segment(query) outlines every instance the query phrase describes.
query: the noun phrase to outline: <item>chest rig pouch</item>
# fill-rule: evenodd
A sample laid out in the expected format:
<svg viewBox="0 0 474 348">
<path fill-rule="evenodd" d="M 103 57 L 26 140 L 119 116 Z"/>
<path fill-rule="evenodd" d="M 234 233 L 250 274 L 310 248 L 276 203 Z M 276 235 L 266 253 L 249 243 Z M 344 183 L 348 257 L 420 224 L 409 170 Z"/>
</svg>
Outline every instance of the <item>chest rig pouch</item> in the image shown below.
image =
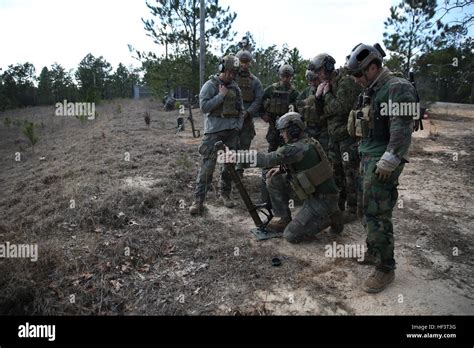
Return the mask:
<svg viewBox="0 0 474 348">
<path fill-rule="evenodd" d="M 244 102 L 253 102 L 255 98 L 255 95 L 252 86 L 252 79 L 249 74 L 249 76 L 243 75 L 238 75 L 236 80 L 238 85 L 241 90 L 242 94 L 242 98 Z"/>
<path fill-rule="evenodd" d="M 318 112 L 317 114 L 316 106 L 315 97 L 316 96 L 312 95 L 310 96 L 304 100 L 303 113 L 304 119 L 308 125 L 313 124 L 317 124 L 318 126 L 320 122 L 320 118 Z"/>
<path fill-rule="evenodd" d="M 273 114 L 282 115 L 289 111 L 289 102 L 290 94 L 291 90 L 286 91 L 281 89 L 275 89 L 272 93 L 268 105 L 268 107 L 266 111 Z"/>
<path fill-rule="evenodd" d="M 303 200 L 308 198 L 317 191 L 318 186 L 333 177 L 333 169 L 321 145 L 315 140 L 311 138 L 308 138 L 307 143 L 307 149 L 305 152 L 303 159 L 300 163 L 289 165 L 288 168 L 291 175 L 290 183 L 299 199 Z M 299 170 L 298 167 L 303 166 L 307 166 L 310 164 L 314 164 L 310 168 L 303 170 Z M 318 156 L 319 156 L 320 161 L 315 165 Z"/>
<path fill-rule="evenodd" d="M 356 137 L 365 138 L 369 138 L 378 141 L 388 142 L 390 138 L 390 117 L 381 115 L 380 110 L 380 101 L 377 100 L 377 94 L 385 84 L 395 77 L 390 72 L 382 75 L 377 84 L 373 87 L 368 88 L 363 94 L 359 96 L 357 108 L 351 112 L 349 116 L 348 127 L 349 134 Z"/>
<path fill-rule="evenodd" d="M 359 139 L 369 137 L 373 133 L 374 125 L 374 119 L 372 107 L 372 96 L 373 92 L 370 90 L 365 92 L 359 96 L 358 104 L 356 110 L 351 110 L 349 114 L 347 128 L 348 132 L 351 136 Z"/>
<path fill-rule="evenodd" d="M 210 115 L 218 117 L 229 118 L 238 117 L 241 111 L 237 107 L 238 97 L 237 99 L 237 94 L 234 88 L 229 88 L 227 93 L 222 104 L 212 111 Z"/>
</svg>

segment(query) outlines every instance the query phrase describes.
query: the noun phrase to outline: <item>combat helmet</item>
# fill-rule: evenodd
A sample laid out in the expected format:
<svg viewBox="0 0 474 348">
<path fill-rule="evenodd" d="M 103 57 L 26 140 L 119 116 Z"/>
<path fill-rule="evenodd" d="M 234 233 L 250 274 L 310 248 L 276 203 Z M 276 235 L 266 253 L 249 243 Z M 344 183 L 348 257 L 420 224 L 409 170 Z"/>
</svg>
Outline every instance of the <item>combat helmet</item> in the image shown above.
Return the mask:
<svg viewBox="0 0 474 348">
<path fill-rule="evenodd" d="M 299 113 L 295 112 L 289 112 L 281 116 L 277 121 L 276 128 L 281 131 L 281 130 L 285 129 L 292 123 L 297 125 L 301 130 L 305 130 L 305 125 L 303 121 L 302 117 Z"/>
<path fill-rule="evenodd" d="M 241 61 L 246 61 L 251 62 L 253 59 L 251 52 L 247 50 L 241 50 L 237 52 L 236 57 Z"/>
<path fill-rule="evenodd" d="M 280 66 L 278 71 L 279 75 L 280 76 L 284 75 L 288 75 L 292 77 L 294 76 L 294 70 L 292 66 L 288 64 L 284 64 Z"/>
<path fill-rule="evenodd" d="M 308 66 L 308 70 L 312 70 L 310 71 L 316 72 L 321 69 L 324 68 L 324 70 L 330 72 L 334 71 L 336 61 L 335 60 L 332 56 L 326 53 L 322 53 L 317 55 L 311 59 L 310 63 Z"/>
<path fill-rule="evenodd" d="M 373 61 L 379 61 L 381 64 L 386 54 L 378 43 L 373 46 L 360 43 L 352 49 L 351 54 L 347 56 L 347 60 L 345 66 L 349 74 L 353 75 L 358 73 L 362 73 Z"/>
<path fill-rule="evenodd" d="M 314 81 L 317 77 L 316 73 L 310 70 L 306 70 L 305 77 L 308 82 Z"/>
<path fill-rule="evenodd" d="M 223 57 L 219 65 L 218 70 L 221 74 L 222 73 L 227 70 L 237 73 L 239 72 L 240 64 L 239 59 L 232 55 L 228 55 Z"/>
</svg>

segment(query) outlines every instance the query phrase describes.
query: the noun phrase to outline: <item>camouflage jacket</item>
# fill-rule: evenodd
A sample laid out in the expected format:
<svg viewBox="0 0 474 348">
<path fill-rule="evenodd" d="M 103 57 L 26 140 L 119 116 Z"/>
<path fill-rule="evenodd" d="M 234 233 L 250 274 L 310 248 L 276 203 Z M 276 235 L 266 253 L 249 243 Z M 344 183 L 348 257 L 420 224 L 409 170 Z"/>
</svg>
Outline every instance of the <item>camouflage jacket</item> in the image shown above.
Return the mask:
<svg viewBox="0 0 474 348">
<path fill-rule="evenodd" d="M 294 142 L 286 143 L 281 146 L 275 151 L 268 153 L 257 153 L 257 160 L 256 167 L 268 168 L 283 165 L 292 165 L 295 167 L 305 168 L 305 164 L 302 162 L 305 156 L 305 152 L 308 151 L 308 137 L 304 137 Z M 318 186 L 318 191 L 321 193 L 339 193 L 333 177 L 325 182 Z M 317 154 L 317 164 L 322 160 Z"/>
<path fill-rule="evenodd" d="M 301 92 L 300 92 L 297 98 L 297 102 L 303 101 L 309 97 L 310 95 L 314 95 L 316 93 L 316 89 L 315 87 L 311 85 L 312 86 L 308 86 Z"/>
<path fill-rule="evenodd" d="M 223 83 L 219 78 L 218 75 L 212 75 L 206 83 L 202 86 L 199 96 L 200 108 L 204 116 L 204 134 L 213 133 L 225 130 L 234 129 L 242 129 L 243 123 L 243 113 L 238 117 L 225 118 L 210 116 L 211 112 L 216 109 L 224 103 L 224 97 L 219 94 L 219 85 Z M 243 103 L 240 89 L 234 80 L 226 86 L 229 89 L 234 89 L 238 97 L 238 103 L 237 108 L 243 109 Z"/>
<path fill-rule="evenodd" d="M 373 86 L 368 87 L 372 90 L 371 107 L 372 117 L 388 118 L 386 122 L 387 136 L 383 139 L 375 139 L 374 137 L 364 138 L 361 140 L 359 150 L 361 154 L 376 157 L 382 156 L 386 152 L 392 153 L 400 159 L 406 158 L 411 141 L 411 137 L 413 129 L 413 115 L 389 115 L 383 116 L 382 107 L 395 103 L 417 103 L 417 98 L 416 91 L 410 82 L 404 78 L 394 76 L 387 68 L 384 68 Z"/>
<path fill-rule="evenodd" d="M 331 81 L 331 90 L 322 98 L 317 100 L 317 109 L 320 114 L 321 118 L 326 119 L 329 136 L 335 141 L 339 141 L 347 138 L 350 136 L 347 130 L 347 125 L 349 113 L 354 107 L 357 101 L 357 97 L 361 93 L 362 89 L 355 81 L 353 78 L 346 74 L 345 70 L 342 69 L 335 72 Z"/>
</svg>

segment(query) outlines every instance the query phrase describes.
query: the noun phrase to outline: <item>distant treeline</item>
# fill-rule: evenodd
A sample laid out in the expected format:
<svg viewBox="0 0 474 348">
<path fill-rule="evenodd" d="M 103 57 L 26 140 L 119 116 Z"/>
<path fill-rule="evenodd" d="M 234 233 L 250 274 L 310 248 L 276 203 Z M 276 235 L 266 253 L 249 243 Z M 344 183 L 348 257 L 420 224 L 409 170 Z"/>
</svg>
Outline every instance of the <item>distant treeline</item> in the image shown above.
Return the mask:
<svg viewBox="0 0 474 348">
<path fill-rule="evenodd" d="M 89 53 L 80 63 L 75 72 L 66 70 L 59 64 L 55 63 L 50 68 L 44 67 L 36 78 L 36 70 L 33 64 L 27 62 L 23 64 L 10 65 L 0 76 L 0 110 L 10 109 L 27 106 L 49 105 L 66 100 L 73 102 L 79 101 L 84 102 L 99 102 L 103 100 L 117 98 L 127 98 L 133 96 L 133 86 L 138 83 L 139 77 L 136 71 L 129 71 L 121 62 L 113 73 L 112 66 L 102 56 L 98 58 Z"/>
</svg>

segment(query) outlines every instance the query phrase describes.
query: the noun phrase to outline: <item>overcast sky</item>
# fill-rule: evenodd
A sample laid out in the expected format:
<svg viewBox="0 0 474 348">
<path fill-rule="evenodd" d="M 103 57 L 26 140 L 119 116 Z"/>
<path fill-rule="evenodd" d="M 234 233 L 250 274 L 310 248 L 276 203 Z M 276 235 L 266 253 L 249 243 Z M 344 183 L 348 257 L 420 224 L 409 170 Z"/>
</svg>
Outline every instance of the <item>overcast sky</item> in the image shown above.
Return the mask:
<svg viewBox="0 0 474 348">
<path fill-rule="evenodd" d="M 1 35 L 0 68 L 6 69 L 8 65 L 29 61 L 35 65 L 38 75 L 43 67 L 57 62 L 67 69 L 76 68 L 81 59 L 89 52 L 96 56 L 102 56 L 116 68 L 119 62 L 138 67 L 138 62 L 131 57 L 127 44 L 131 44 L 139 50 L 160 52 L 160 48 L 146 35 L 141 19 L 152 17 L 143 0 L 0 0 L 0 31 Z M 258 45 L 265 47 L 273 43 L 280 45 L 286 43 L 291 47 L 298 47 L 305 59 L 322 52 L 328 52 L 334 56 L 338 65 L 344 63 L 345 57 L 358 42 L 365 42 L 371 44 L 378 42 L 382 43 L 383 22 L 389 15 L 389 7 L 399 0 L 220 0 L 220 5 L 229 7 L 238 14 L 233 27 L 238 33 L 236 39 L 240 39 L 247 30 L 253 33 Z"/>
</svg>

